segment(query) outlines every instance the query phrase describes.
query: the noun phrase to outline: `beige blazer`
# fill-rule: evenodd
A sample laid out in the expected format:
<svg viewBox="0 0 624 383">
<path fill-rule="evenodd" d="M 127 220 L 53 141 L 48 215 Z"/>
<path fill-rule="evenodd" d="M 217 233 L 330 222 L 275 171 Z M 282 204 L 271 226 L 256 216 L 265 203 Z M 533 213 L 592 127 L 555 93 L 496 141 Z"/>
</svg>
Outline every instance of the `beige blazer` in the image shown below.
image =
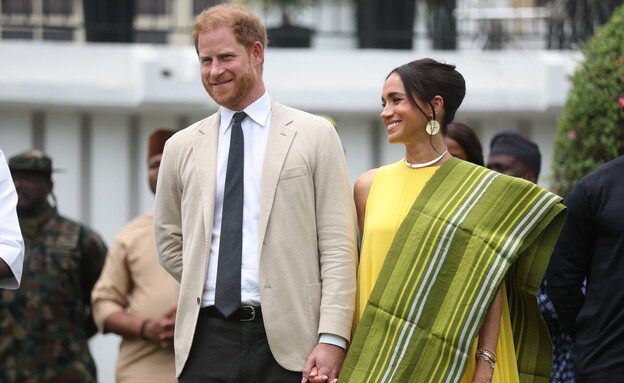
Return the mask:
<svg viewBox="0 0 624 383">
<path fill-rule="evenodd" d="M 334 128 L 326 119 L 272 102 L 272 117 L 262 174 L 259 226 L 260 260 L 259 280 L 264 323 L 271 351 L 278 363 L 288 370 L 301 371 L 321 333 L 335 334 L 349 340 L 354 310 L 356 267 L 356 216 L 342 147 Z M 220 114 L 216 113 L 175 134 L 166 144 L 160 167 L 154 217 L 156 241 L 160 262 L 181 284 L 175 332 L 176 371 L 179 376 L 189 355 L 200 307 L 206 276 L 212 229 L 215 192 L 217 147 Z"/>
</svg>

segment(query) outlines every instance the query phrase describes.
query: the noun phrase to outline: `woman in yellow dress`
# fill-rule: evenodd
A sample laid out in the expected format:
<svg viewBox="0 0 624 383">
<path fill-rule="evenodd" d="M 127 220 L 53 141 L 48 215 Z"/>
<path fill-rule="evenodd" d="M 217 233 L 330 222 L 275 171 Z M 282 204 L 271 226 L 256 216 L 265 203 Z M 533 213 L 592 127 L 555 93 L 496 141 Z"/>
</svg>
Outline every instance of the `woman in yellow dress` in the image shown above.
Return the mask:
<svg viewBox="0 0 624 383">
<path fill-rule="evenodd" d="M 360 231 L 362 236 L 354 326 L 357 330 L 340 377 L 340 382 L 386 381 L 435 382 L 519 382 L 519 378 L 505 278 L 516 258 L 516 252 L 499 263 L 501 251 L 488 258 L 490 249 L 499 248 L 498 244 L 483 246 L 484 240 L 472 250 L 460 253 L 473 247 L 473 238 L 482 236 L 479 213 L 480 205 L 496 206 L 482 199 L 467 205 L 465 216 L 456 222 L 451 222 L 457 214 L 450 207 L 448 218 L 443 216 L 444 209 L 455 200 L 466 201 L 469 196 L 445 197 L 447 190 L 456 189 L 458 194 L 471 191 L 470 180 L 484 179 L 494 185 L 498 183 L 487 169 L 453 159 L 444 143 L 444 133 L 465 95 L 465 81 L 453 66 L 426 58 L 398 67 L 389 74 L 383 86 L 381 115 L 390 143 L 405 145 L 405 158 L 393 164 L 368 171 L 356 181 L 354 193 Z M 444 231 L 427 233 L 437 225 L 421 223 L 432 216 L 448 225 Z M 543 190 L 530 190 L 551 199 L 546 210 L 558 204 L 561 199 Z M 419 210 L 419 201 L 439 200 L 441 204 L 430 212 L 426 206 Z M 545 221 L 557 221 L 561 207 L 555 207 Z M 535 236 L 528 234 L 518 249 L 529 246 Z M 498 198 L 502 192 L 479 192 L 487 198 Z M 543 273 L 548 260 L 541 259 L 536 274 Z M 418 242 L 425 243 L 420 250 L 403 250 Z M 438 260 L 431 248 L 439 248 L 444 255 Z M 507 190 L 512 181 L 505 179 L 501 190 Z M 438 187 L 432 186 L 442 176 L 436 173 L 446 174 Z M 384 286 L 375 286 L 381 272 Z M 451 184 L 459 179 L 464 183 L 454 188 Z M 471 330 L 453 332 L 462 325 Z M 470 232 L 463 243 L 462 232 Z M 479 308 L 468 308 L 474 301 Z M 358 325 L 364 314 L 366 323 Z M 504 232 L 499 238 L 511 237 Z M 541 350 L 539 358 L 548 355 Z M 404 283 L 395 281 L 405 276 Z M 533 232 L 533 227 L 527 227 L 527 232 Z M 514 225 L 500 223 L 506 228 Z M 517 189 L 528 187 L 522 183 Z M 538 327 L 541 335 L 546 330 Z"/>
</svg>

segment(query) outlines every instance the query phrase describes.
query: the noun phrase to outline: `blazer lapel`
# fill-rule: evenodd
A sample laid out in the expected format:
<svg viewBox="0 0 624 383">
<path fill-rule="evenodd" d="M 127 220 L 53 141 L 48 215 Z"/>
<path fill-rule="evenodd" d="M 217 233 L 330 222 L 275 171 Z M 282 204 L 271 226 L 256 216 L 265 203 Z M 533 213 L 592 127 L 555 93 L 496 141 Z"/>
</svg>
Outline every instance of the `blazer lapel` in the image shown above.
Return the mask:
<svg viewBox="0 0 624 383">
<path fill-rule="evenodd" d="M 259 218 L 259 250 L 261 255 L 261 248 L 265 235 L 279 179 L 286 157 L 296 133 L 293 129 L 287 128 L 294 120 L 289 116 L 285 107 L 277 103 L 273 102 L 271 123 L 266 147 L 262 173 L 261 186 L 261 196 Z"/>
<path fill-rule="evenodd" d="M 220 118 L 220 113 L 216 113 L 205 120 L 199 130 L 200 135 L 192 141 L 193 151 L 193 159 L 195 171 L 198 178 L 199 186 L 201 193 L 204 221 L 205 235 L 209 243 L 212 236 L 212 230 L 214 210 L 214 202 L 216 190 L 216 168 L 218 148 L 218 137 Z"/>
</svg>

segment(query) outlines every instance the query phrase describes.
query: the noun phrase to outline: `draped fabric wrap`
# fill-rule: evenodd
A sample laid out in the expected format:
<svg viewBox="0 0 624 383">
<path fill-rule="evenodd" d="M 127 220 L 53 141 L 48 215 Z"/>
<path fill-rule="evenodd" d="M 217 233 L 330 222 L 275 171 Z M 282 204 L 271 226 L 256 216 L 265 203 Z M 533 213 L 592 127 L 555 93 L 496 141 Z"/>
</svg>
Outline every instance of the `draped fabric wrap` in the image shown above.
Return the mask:
<svg viewBox="0 0 624 383">
<path fill-rule="evenodd" d="M 544 273 L 565 216 L 561 198 L 527 181 L 502 175 L 464 161 L 449 159 L 430 179 L 398 230 L 359 324 L 341 372 L 340 382 L 458 382 L 462 377 L 470 354 L 470 347 L 502 282 L 506 280 L 512 326 L 521 382 L 548 382 L 551 362 L 551 347 L 546 326 L 541 319 L 534 294 Z"/>
</svg>

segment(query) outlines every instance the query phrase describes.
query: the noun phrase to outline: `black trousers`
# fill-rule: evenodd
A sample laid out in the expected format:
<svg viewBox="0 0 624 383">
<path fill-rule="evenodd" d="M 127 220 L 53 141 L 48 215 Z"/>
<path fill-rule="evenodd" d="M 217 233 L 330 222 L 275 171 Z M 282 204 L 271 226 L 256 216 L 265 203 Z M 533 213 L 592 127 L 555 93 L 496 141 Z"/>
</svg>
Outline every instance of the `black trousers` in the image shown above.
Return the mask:
<svg viewBox="0 0 624 383">
<path fill-rule="evenodd" d="M 225 320 L 220 318 L 200 315 L 197 325 L 190 353 L 184 368 L 179 378 L 179 383 L 291 383 L 300 383 L 302 376 L 301 372 L 288 371 L 280 366 L 275 360 L 269 348 L 267 339 L 262 319 L 246 322 Z"/>
</svg>

